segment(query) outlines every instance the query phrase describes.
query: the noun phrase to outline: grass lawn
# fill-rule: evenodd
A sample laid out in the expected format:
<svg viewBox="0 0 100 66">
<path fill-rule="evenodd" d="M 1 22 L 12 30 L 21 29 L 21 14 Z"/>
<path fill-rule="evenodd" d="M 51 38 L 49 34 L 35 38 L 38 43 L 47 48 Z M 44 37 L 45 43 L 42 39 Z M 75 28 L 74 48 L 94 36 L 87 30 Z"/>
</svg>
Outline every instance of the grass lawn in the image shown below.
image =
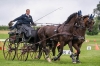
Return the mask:
<svg viewBox="0 0 100 66">
<path fill-rule="evenodd" d="M 9 31 L 0 30 L 0 39 L 4 39 L 8 37 L 8 33 Z"/>
<path fill-rule="evenodd" d="M 100 66 L 100 50 L 95 50 L 95 46 L 97 43 L 100 49 L 100 33 L 99 35 L 93 36 L 87 36 L 86 34 L 86 40 L 89 40 L 89 42 L 84 42 L 82 47 L 81 50 L 80 59 L 81 63 L 75 64 L 74 65 L 71 61 L 71 57 L 70 59 L 69 55 L 63 55 L 61 56 L 61 60 L 59 61 L 52 61 L 52 63 L 48 63 L 45 59 L 44 61 L 44 58 L 39 59 L 41 60 L 34 59 L 36 60 L 33 60 L 29 57 L 27 61 L 19 61 L 16 59 L 12 61 L 10 60 L 6 60 L 4 59 L 2 51 L 0 49 L 0 66 Z M 1 38 L 4 39 L 2 38 L 7 38 L 8 35 L 6 34 L 0 34 L 0 40 Z M 87 48 L 86 50 L 87 46 L 91 46 L 93 48 L 91 50 L 87 50 Z M 68 50 L 68 46 L 65 46 L 64 49 Z"/>
<path fill-rule="evenodd" d="M 0 34 L 0 39 L 5 39 L 10 36 L 7 34 Z"/>
</svg>

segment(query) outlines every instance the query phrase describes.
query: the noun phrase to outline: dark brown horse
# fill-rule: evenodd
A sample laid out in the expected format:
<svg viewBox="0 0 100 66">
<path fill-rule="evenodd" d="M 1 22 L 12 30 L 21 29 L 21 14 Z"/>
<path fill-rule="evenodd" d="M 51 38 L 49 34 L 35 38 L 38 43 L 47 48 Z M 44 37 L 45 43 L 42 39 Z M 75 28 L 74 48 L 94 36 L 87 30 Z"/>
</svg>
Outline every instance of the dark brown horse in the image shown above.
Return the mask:
<svg viewBox="0 0 100 66">
<path fill-rule="evenodd" d="M 66 20 L 64 24 L 63 24 L 58 28 L 58 32 L 63 34 L 58 36 L 58 35 L 55 37 L 51 39 L 53 39 L 57 42 L 53 44 L 56 46 L 56 45 L 59 40 L 61 44 L 61 48 L 60 46 L 61 49 L 60 52 L 57 57 L 54 58 L 54 60 L 57 60 L 62 54 L 63 50 L 63 46 L 66 44 L 68 44 L 70 49 L 73 55 L 72 43 L 73 35 L 73 27 L 75 24 L 75 23 L 79 24 L 77 23 L 84 23 L 82 21 L 84 20 L 80 19 L 79 15 L 77 14 L 79 13 L 75 13 L 71 14 L 67 20 Z M 55 34 L 54 31 L 57 27 L 53 26 L 47 27 L 49 26 L 43 26 L 45 27 L 41 27 L 38 32 L 38 33 L 40 40 L 46 39 L 46 38 L 51 36 Z M 39 56 L 41 53 L 41 52 L 42 47 L 48 59 L 48 52 L 46 48 L 46 41 L 43 41 L 40 45 L 39 52 Z M 75 57 L 72 57 L 73 63 L 75 59 L 73 58 Z M 83 24 L 82 25 L 83 27 Z"/>
<path fill-rule="evenodd" d="M 55 29 L 57 29 L 57 26 L 49 25 L 48 26 L 43 26 L 43 27 L 41 27 L 38 32 L 38 33 L 40 40 L 46 39 L 46 38 L 51 37 L 52 35 L 57 34 L 54 32 Z M 42 44 L 40 44 L 40 46 L 39 46 L 39 54 L 38 57 L 40 60 L 41 54 L 42 54 L 41 49 L 42 49 L 43 45 L 45 45 L 46 48 L 47 43 L 51 43 L 53 41 L 53 43 L 52 46 L 55 46 L 56 47 L 57 44 L 58 43 L 58 38 L 56 37 L 55 38 L 52 38 L 45 41 L 44 42 L 42 42 Z M 53 56 L 55 56 L 55 48 L 54 47 L 52 47 Z M 42 44 L 44 44 L 42 45 Z"/>
<path fill-rule="evenodd" d="M 75 56 L 78 56 L 76 58 L 76 62 L 79 63 L 80 62 L 79 59 L 80 49 L 82 45 L 82 44 L 85 40 L 85 33 L 87 28 L 89 30 L 87 31 L 92 31 L 92 30 L 94 23 L 93 17 L 95 17 L 91 15 L 89 18 L 89 15 L 86 15 L 84 16 L 83 17 L 85 27 L 79 27 L 81 26 L 77 27 L 75 26 L 73 30 L 74 33 L 72 34 L 74 34 L 73 37 L 72 43 L 74 48 L 77 50 L 77 53 L 75 53 Z M 58 51 L 60 48 L 60 46 L 58 46 Z"/>
<path fill-rule="evenodd" d="M 93 17 L 95 17 L 91 15 L 89 18 L 89 15 L 85 15 L 87 16 L 83 16 L 83 18 L 85 26 L 84 28 L 74 28 L 74 32 L 73 43 L 72 41 L 73 45 L 74 49 L 75 48 L 77 52 L 76 54 L 77 58 L 76 56 L 76 62 L 80 62 L 79 59 L 80 49 L 82 45 L 82 44 L 85 40 L 85 37 L 86 29 L 88 29 L 88 31 L 92 31 L 92 30 L 94 23 Z"/>
</svg>

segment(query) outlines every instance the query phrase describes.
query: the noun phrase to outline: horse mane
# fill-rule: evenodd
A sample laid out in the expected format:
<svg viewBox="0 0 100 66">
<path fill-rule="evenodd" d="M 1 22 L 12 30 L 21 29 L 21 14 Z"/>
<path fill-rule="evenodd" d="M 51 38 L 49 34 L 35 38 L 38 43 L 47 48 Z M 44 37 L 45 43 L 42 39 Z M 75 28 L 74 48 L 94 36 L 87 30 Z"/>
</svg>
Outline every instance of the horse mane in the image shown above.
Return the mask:
<svg viewBox="0 0 100 66">
<path fill-rule="evenodd" d="M 76 12 L 72 14 L 68 17 L 68 19 L 62 24 L 68 24 L 73 17 L 78 13 Z"/>
<path fill-rule="evenodd" d="M 84 19 L 90 16 L 89 15 L 85 15 L 84 17 L 83 15 L 83 20 L 85 20 L 84 23 L 88 22 Z"/>
<path fill-rule="evenodd" d="M 89 15 L 85 15 L 84 17 L 83 15 L 83 20 L 88 17 L 89 17 Z"/>
</svg>

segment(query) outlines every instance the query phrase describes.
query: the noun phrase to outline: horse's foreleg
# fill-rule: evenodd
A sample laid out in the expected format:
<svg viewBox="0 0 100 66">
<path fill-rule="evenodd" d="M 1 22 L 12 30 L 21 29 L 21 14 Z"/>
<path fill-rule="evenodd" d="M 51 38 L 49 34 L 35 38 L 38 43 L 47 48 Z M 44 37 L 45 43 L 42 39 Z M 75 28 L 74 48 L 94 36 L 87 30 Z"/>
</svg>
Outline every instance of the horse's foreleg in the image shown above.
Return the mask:
<svg viewBox="0 0 100 66">
<path fill-rule="evenodd" d="M 76 63 L 76 62 L 73 51 L 72 45 L 72 41 L 69 41 L 68 45 L 70 49 L 71 53 L 70 57 L 72 58 L 72 62 L 75 63 Z"/>
<path fill-rule="evenodd" d="M 69 41 L 68 45 L 71 52 L 72 55 L 73 53 L 72 42 L 73 41 Z"/>
<path fill-rule="evenodd" d="M 75 53 L 76 58 L 76 62 L 79 63 L 80 62 L 79 59 L 80 49 L 78 45 L 76 44 L 73 45 L 73 46 L 77 51 L 77 53 Z"/>
<path fill-rule="evenodd" d="M 56 57 L 55 56 L 53 60 L 56 61 L 58 59 L 59 59 L 63 52 L 64 42 L 61 42 L 61 43 L 58 55 Z"/>
<path fill-rule="evenodd" d="M 57 49 L 59 53 L 60 51 L 60 46 L 61 45 L 57 46 Z"/>
<path fill-rule="evenodd" d="M 57 43 L 58 42 L 54 43 L 54 45 L 52 49 L 52 52 L 53 56 L 52 60 L 54 60 L 55 54 L 55 52 L 56 46 L 59 54 L 60 50 L 60 46 L 58 46 L 57 47 Z M 60 60 L 60 59 L 61 58 L 57 59 Z"/>
<path fill-rule="evenodd" d="M 81 53 L 80 49 L 82 45 L 82 43 L 78 45 L 79 48 L 77 53 L 76 62 L 79 63 L 80 63 L 79 56 L 80 52 Z"/>
<path fill-rule="evenodd" d="M 60 46 L 61 45 L 57 46 L 58 54 L 60 51 Z M 60 60 L 60 57 L 57 59 Z"/>
</svg>

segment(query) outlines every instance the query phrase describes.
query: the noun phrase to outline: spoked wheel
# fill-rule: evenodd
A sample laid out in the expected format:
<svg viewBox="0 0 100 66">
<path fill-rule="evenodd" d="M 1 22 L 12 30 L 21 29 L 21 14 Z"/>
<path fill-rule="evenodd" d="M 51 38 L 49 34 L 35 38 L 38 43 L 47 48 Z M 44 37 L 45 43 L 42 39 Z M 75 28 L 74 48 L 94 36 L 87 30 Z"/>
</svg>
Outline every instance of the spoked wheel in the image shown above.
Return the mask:
<svg viewBox="0 0 100 66">
<path fill-rule="evenodd" d="M 8 60 L 14 60 L 16 53 L 16 44 L 14 43 L 14 39 L 10 38 L 9 38 L 5 40 L 3 47 L 3 54 L 5 59 Z"/>
<path fill-rule="evenodd" d="M 33 59 L 37 59 L 37 52 L 31 51 L 30 53 L 30 57 Z"/>
<path fill-rule="evenodd" d="M 18 42 L 17 51 L 17 59 L 22 61 L 26 61 L 28 57 L 29 50 L 28 49 L 28 44 L 24 42 L 20 42 L 19 44 Z"/>
<path fill-rule="evenodd" d="M 31 44 L 30 47 L 30 52 L 29 50 L 30 54 L 30 57 L 33 59 L 37 59 L 37 56 L 38 52 L 37 54 L 38 48 L 38 46 L 37 48 L 35 44 Z"/>
</svg>

